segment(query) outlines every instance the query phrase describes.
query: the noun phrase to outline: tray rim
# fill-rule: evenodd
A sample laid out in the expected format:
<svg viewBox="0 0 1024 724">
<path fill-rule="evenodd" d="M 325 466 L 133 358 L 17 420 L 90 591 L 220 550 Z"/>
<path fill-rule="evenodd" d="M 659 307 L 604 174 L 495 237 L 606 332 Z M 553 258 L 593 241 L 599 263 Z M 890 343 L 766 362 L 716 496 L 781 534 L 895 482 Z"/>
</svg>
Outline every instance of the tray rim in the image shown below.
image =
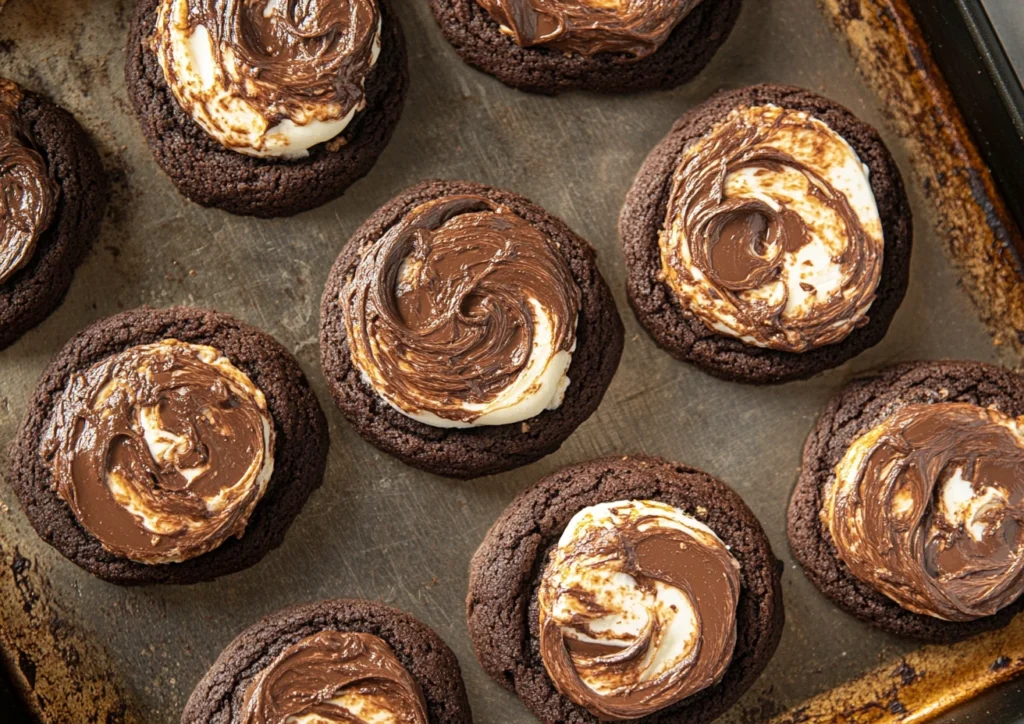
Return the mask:
<svg viewBox="0 0 1024 724">
<path fill-rule="evenodd" d="M 912 170 L 940 224 L 948 254 L 974 306 L 997 346 L 1009 346 L 1019 358 L 1024 354 L 1024 274 L 1014 249 L 1024 247 L 1024 236 L 1012 220 L 1006 204 L 969 133 L 966 122 L 930 52 L 907 0 L 816 0 L 846 45 L 862 78 L 886 106 L 886 125 L 916 152 L 910 154 Z M 18 693 L 35 716 L 44 722 L 74 721 L 84 700 L 93 701 L 95 721 L 145 722 L 117 682 L 103 647 L 72 624 L 36 563 L 20 554 L 15 542 L 0 537 L 0 602 L 23 601 L 22 612 L 0 609 L 0 661 Z M 28 657 L 36 670 L 47 673 L 29 680 L 23 670 L 22 656 Z M 972 691 L 972 696 L 1007 677 L 987 678 L 985 686 Z M 931 113 L 912 113 L 925 100 Z M 848 684 L 868 679 L 874 672 L 867 672 Z M 11 625 L 15 616 L 22 619 L 22 625 Z"/>
</svg>

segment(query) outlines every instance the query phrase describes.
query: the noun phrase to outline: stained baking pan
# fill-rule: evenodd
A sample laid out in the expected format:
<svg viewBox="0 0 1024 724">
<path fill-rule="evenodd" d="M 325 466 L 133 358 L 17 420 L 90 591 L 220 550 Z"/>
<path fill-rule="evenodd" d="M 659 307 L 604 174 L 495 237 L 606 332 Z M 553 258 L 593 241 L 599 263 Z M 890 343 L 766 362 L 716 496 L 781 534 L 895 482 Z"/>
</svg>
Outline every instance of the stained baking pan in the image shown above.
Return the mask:
<svg viewBox="0 0 1024 724">
<path fill-rule="evenodd" d="M 1004 199 L 1018 226 L 1024 225 L 1024 166 L 1019 162 L 1024 155 L 1024 3 L 1018 0 L 908 0 L 930 50 L 958 105 L 967 111 L 965 117 L 974 141 L 1002 191 Z"/>
<path fill-rule="evenodd" d="M 963 648 L 926 649 L 880 634 L 840 612 L 815 591 L 793 562 L 784 534 L 786 500 L 795 480 L 803 441 L 824 401 L 855 373 L 897 360 L 960 357 L 1017 365 L 1024 342 L 1024 305 L 1014 248 L 1019 236 L 904 0 L 749 0 L 731 37 L 701 77 L 676 91 L 620 97 L 575 94 L 552 99 L 516 93 L 463 65 L 443 40 L 424 2 L 398 3 L 410 51 L 412 89 L 397 134 L 374 171 L 335 203 L 292 219 L 269 222 L 237 218 L 186 203 L 159 173 L 128 110 L 121 67 L 131 0 L 12 0 L 0 15 L 0 73 L 49 95 L 76 113 L 103 151 L 114 189 L 102 235 L 59 311 L 0 356 L 0 449 L 6 450 L 44 364 L 73 333 L 97 318 L 140 305 L 197 304 L 226 311 L 267 330 L 297 353 L 329 415 L 332 443 L 325 485 L 312 498 L 279 549 L 247 571 L 198 587 L 123 589 L 97 581 L 62 559 L 35 536 L 4 482 L 0 488 L 0 646 L 13 685 L 40 719 L 49 722 L 124 721 L 175 722 L 193 685 L 232 636 L 264 614 L 292 603 L 336 596 L 374 597 L 407 610 L 431 625 L 454 648 L 462 665 L 477 721 L 526 723 L 532 718 L 512 696 L 488 680 L 474 660 L 463 619 L 468 560 L 489 525 L 518 491 L 557 467 L 602 455 L 632 452 L 664 455 L 707 470 L 738 489 L 760 518 L 783 562 L 787 622 L 782 644 L 763 677 L 724 721 L 920 721 L 1016 674 L 1024 665 L 1022 624 Z M 401 188 L 428 177 L 468 178 L 520 191 L 558 215 L 594 244 L 628 329 L 623 363 L 600 409 L 554 456 L 512 473 L 466 483 L 444 480 L 409 469 L 362 443 L 332 407 L 317 362 L 317 304 L 330 264 L 358 223 Z M 616 214 L 641 160 L 679 115 L 717 89 L 766 81 L 798 84 L 833 97 L 882 130 L 908 182 L 917 231 L 908 299 L 883 343 L 841 368 L 802 383 L 767 389 L 724 383 L 676 362 L 655 347 L 628 310 L 616 233 Z M 1013 721 L 1024 707 L 1022 688 L 1012 683 L 945 715 L 958 722 Z"/>
</svg>

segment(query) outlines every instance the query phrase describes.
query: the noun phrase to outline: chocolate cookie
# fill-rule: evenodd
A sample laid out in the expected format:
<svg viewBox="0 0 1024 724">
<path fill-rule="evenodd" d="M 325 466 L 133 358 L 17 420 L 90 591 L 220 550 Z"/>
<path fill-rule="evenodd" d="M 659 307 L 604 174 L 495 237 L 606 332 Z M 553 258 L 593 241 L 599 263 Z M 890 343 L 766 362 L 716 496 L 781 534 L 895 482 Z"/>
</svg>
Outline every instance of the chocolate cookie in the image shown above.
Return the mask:
<svg viewBox="0 0 1024 724">
<path fill-rule="evenodd" d="M 324 415 L 295 358 L 269 335 L 225 315 L 207 310 L 178 307 L 166 309 L 138 308 L 95 323 L 70 340 L 45 370 L 11 450 L 9 480 L 35 530 L 65 557 L 96 576 L 118 584 L 189 583 L 208 580 L 249 567 L 282 542 L 287 529 L 323 476 L 329 439 Z M 121 498 L 113 498 L 114 483 Z"/>
<path fill-rule="evenodd" d="M 596 266 L 594 250 L 558 219 L 516 194 L 468 182 L 431 180 L 403 192 L 369 218 L 342 250 L 329 276 L 321 306 L 320 344 L 323 370 L 336 403 L 363 438 L 406 463 L 440 475 L 470 478 L 512 469 L 552 453 L 596 409 L 617 368 L 623 346 L 623 328 L 610 293 Z M 520 394 L 532 404 L 545 389 L 551 403 L 510 423 L 473 424 L 496 395 L 522 382 L 534 356 L 530 342 L 541 339 L 524 298 L 537 296 L 548 319 L 552 357 L 544 372 L 570 360 L 560 382 L 539 378 Z M 360 367 L 355 364 L 347 326 L 355 319 Z M 403 287 L 409 269 L 418 271 L 415 287 Z M 474 414 L 466 413 L 466 399 L 477 401 Z M 403 264 L 414 256 L 417 264 Z"/>
<path fill-rule="evenodd" d="M 916 410 L 972 409 L 960 404 L 949 408 L 946 403 L 967 403 L 975 409 L 993 408 L 1003 415 L 1014 417 L 1024 414 L 1024 378 L 1005 369 L 983 363 L 942 361 L 902 364 L 853 381 L 829 402 L 805 444 L 801 473 L 789 505 L 788 532 L 791 548 L 812 583 L 843 610 L 888 632 L 920 640 L 939 643 L 952 642 L 1006 625 L 1024 605 L 1022 598 L 993 614 L 971 620 L 945 620 L 909 610 L 854 574 L 840 556 L 822 512 L 836 478 L 836 470 L 855 441 L 884 422 Z M 866 546 L 881 534 L 874 534 L 861 538 Z M 934 475 L 945 474 L 944 464 L 935 469 Z M 956 442 L 965 442 L 969 436 L 958 433 Z M 885 502 L 883 493 L 871 497 Z M 956 615 L 956 611 L 943 614 L 948 618 Z M 903 584 L 905 592 L 914 587 Z M 889 444 L 894 451 L 902 446 Z M 892 576 L 897 583 L 904 578 Z M 970 596 L 961 596 L 964 603 Z"/>
<path fill-rule="evenodd" d="M 234 213 L 267 218 L 292 215 L 321 205 L 341 195 L 349 186 L 368 173 L 389 141 L 401 114 L 408 83 L 405 43 L 401 29 L 388 0 L 363 0 L 359 8 L 380 13 L 379 55 L 364 77 L 362 100 L 365 104 L 336 137 L 309 147 L 307 157 L 257 157 L 233 150 L 213 137 L 182 106 L 168 84 L 154 40 L 161 0 L 139 0 L 130 32 L 126 60 L 126 80 L 129 97 L 144 134 L 157 161 L 183 195 L 197 203 Z M 312 62 L 305 51 L 301 72 L 314 77 L 290 78 L 287 67 L 262 68 L 290 50 L 283 38 L 294 44 L 318 42 L 315 36 L 279 34 L 275 37 L 283 46 L 246 48 L 234 55 L 252 62 L 254 76 L 273 84 L 282 97 L 267 100 L 269 117 L 280 118 L 282 108 L 300 107 L 330 93 L 339 93 L 339 104 L 351 103 L 359 83 L 338 77 L 361 63 L 334 58 L 323 60 L 323 67 L 307 68 Z M 269 18 L 261 9 L 255 21 L 248 16 L 251 8 L 230 6 L 235 16 L 220 19 L 220 24 L 239 23 L 233 38 L 247 39 L 259 33 L 243 24 Z M 346 44 L 336 39 L 320 42 L 313 50 L 335 52 Z M 335 28 L 338 23 L 356 23 L 355 13 L 350 17 L 324 19 L 325 27 Z M 358 46 L 375 55 L 370 38 L 360 37 Z M 263 90 L 248 100 L 256 104 Z M 235 127 L 250 128 L 250 122 Z"/>
<path fill-rule="evenodd" d="M 392 693 L 397 687 L 393 680 L 406 671 L 421 693 L 427 717 L 401 719 L 434 724 L 469 723 L 472 718 L 458 662 L 448 646 L 428 627 L 407 614 L 379 603 L 362 600 L 330 600 L 288 608 L 266 617 L 237 636 L 221 654 L 190 696 L 182 716 L 183 724 L 263 724 L 262 713 L 249 700 L 249 692 L 262 683 L 260 674 L 273 667 L 296 662 L 288 660 L 289 650 L 325 632 L 337 632 L 367 635 L 384 643 L 400 665 L 387 673 Z M 343 663 L 323 657 L 319 666 L 307 659 L 304 674 L 321 674 L 317 694 L 295 703 L 306 706 L 325 699 L 325 690 L 335 697 L 340 688 L 324 674 L 327 664 L 334 663 L 335 676 L 346 675 L 351 686 L 364 678 L 372 679 L 351 656 Z M 289 681 L 277 676 L 277 684 L 290 685 L 304 680 L 292 670 Z M 265 690 L 261 702 L 264 712 L 274 700 Z M 373 682 L 360 693 L 365 694 L 380 682 Z"/>
<path fill-rule="evenodd" d="M 539 45 L 523 47 L 501 30 L 498 22 L 475 0 L 430 0 L 431 8 L 444 35 L 465 62 L 511 87 L 530 92 L 553 94 L 573 90 L 584 90 L 613 93 L 672 88 L 691 79 L 705 67 L 728 36 L 739 15 L 741 0 L 704 0 L 695 6 L 655 51 L 639 59 L 620 50 L 589 55 Z"/>
<path fill-rule="evenodd" d="M 695 691 L 655 712 L 645 712 L 636 722 L 709 722 L 729 708 L 755 680 L 768 663 L 780 639 L 784 618 L 780 580 L 781 568 L 758 521 L 734 491 L 703 472 L 657 458 L 619 456 L 580 464 L 553 473 L 519 495 L 491 528 L 471 562 L 467 609 L 468 625 L 478 659 L 490 676 L 510 690 L 543 722 L 595 722 L 599 719 L 555 688 L 542 650 L 539 600 L 545 574 L 571 523 L 586 508 L 619 501 L 648 501 L 690 516 L 691 525 L 705 525 L 738 564 L 739 588 L 735 614 L 735 641 L 730 663 L 717 673 L 717 683 Z M 646 570 L 643 533 L 632 554 L 625 557 L 625 569 L 636 579 L 630 560 L 642 572 Z M 672 568 L 667 555 L 652 556 L 657 579 L 670 583 Z M 701 589 L 721 579 L 711 574 L 687 587 L 700 606 Z M 714 604 L 701 611 L 705 617 L 716 619 L 728 607 Z M 674 544 L 676 555 L 689 556 L 692 545 Z M 721 631 L 704 641 L 709 650 L 722 635 Z M 589 551 L 607 559 L 606 548 L 595 546 Z M 652 681 L 672 681 L 673 677 L 660 676 Z M 688 570 L 707 570 L 702 564 Z"/>
<path fill-rule="evenodd" d="M 762 384 L 805 378 L 846 361 L 882 340 L 907 288 L 912 237 L 910 209 L 898 168 L 876 131 L 838 104 L 803 89 L 772 85 L 762 85 L 720 93 L 681 117 L 663 141 L 649 155 L 630 190 L 620 217 L 620 239 L 628 268 L 627 291 L 635 314 L 657 343 L 675 357 L 725 379 Z M 715 194 L 719 154 L 727 159 L 729 179 L 735 170 L 756 171 L 758 161 L 804 172 L 806 183 L 819 189 L 800 197 L 845 226 L 811 236 L 805 222 L 789 208 L 778 212 L 740 191 L 726 203 L 697 204 L 700 194 Z M 860 191 L 873 197 L 876 209 L 822 182 L 821 172 L 801 167 L 793 154 L 767 153 L 760 131 L 786 121 L 799 132 L 813 132 L 825 173 L 832 163 L 863 163 Z M 806 239 L 846 239 L 845 252 L 819 264 L 835 264 L 843 286 L 818 295 L 818 279 L 806 278 L 798 268 Z M 690 228 L 689 244 L 710 244 L 685 261 L 674 249 L 667 270 L 660 239 L 671 217 L 673 233 Z M 783 285 L 784 302 L 759 305 L 742 295 L 771 288 L 772 283 Z M 711 325 L 697 313 L 710 315 L 726 304 L 738 316 Z M 798 302 L 795 321 L 782 317 L 789 297 Z M 743 242 L 740 233 L 760 235 L 746 249 L 728 244 Z M 793 274 L 783 277 L 784 263 L 793 257 Z M 702 269 L 700 280 L 688 274 L 687 264 Z M 761 127 L 746 118 L 759 108 Z M 685 304 L 677 290 L 693 288 Z M 843 148 L 854 150 L 856 156 L 844 155 Z"/>
<path fill-rule="evenodd" d="M 33 201 L 3 209 L 0 221 L 0 349 L 5 348 L 48 316 L 61 302 L 72 280 L 74 271 L 97 235 L 105 199 L 106 179 L 98 156 L 86 134 L 70 114 L 47 100 L 0 78 L 0 159 L 5 169 L 0 185 L 10 182 L 19 188 L 9 194 L 32 194 Z M 9 193 L 0 188 L 0 196 Z"/>
</svg>

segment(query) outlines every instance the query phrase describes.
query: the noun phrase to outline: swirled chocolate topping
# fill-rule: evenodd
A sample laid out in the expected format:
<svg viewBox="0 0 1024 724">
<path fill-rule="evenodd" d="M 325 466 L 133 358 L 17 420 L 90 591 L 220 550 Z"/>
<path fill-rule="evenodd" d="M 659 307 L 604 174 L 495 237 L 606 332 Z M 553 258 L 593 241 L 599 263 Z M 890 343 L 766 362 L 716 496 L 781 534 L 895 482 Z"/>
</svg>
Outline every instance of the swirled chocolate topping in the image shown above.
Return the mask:
<svg viewBox="0 0 1024 724">
<path fill-rule="evenodd" d="M 274 724 L 343 722 L 354 724 L 384 722 L 391 724 L 427 724 L 428 719 L 425 702 L 420 687 L 383 640 L 370 634 L 332 631 L 324 631 L 300 641 L 283 652 L 262 672 L 246 694 L 242 724 Z"/>
<path fill-rule="evenodd" d="M 841 341 L 854 329 L 865 324 L 881 276 L 883 249 L 881 224 L 865 167 L 847 142 L 822 122 L 804 113 L 770 105 L 736 110 L 684 152 L 674 176 L 665 224 L 660 239 L 663 275 L 682 303 L 711 329 L 753 345 L 791 352 L 800 352 Z"/>
<path fill-rule="evenodd" d="M 542 46 L 561 51 L 591 56 L 601 53 L 615 53 L 628 55 L 638 59 L 648 56 L 661 47 L 678 24 L 699 4 L 700 0 L 476 0 L 498 24 L 503 33 L 511 36 L 518 45 L 525 47 Z"/>
<path fill-rule="evenodd" d="M 741 586 L 738 562 L 711 529 L 676 508 L 654 501 L 620 501 L 586 508 L 572 519 L 547 564 L 538 593 L 541 657 L 557 690 L 604 721 L 645 717 L 720 681 L 731 660 L 736 640 L 736 609 Z"/>
<path fill-rule="evenodd" d="M 376 0 L 161 0 L 154 45 L 168 85 L 181 105 L 205 130 L 229 148 L 254 155 L 304 155 L 309 146 L 335 137 L 365 104 L 365 81 L 379 54 L 381 14 Z"/>
<path fill-rule="evenodd" d="M 504 424 L 526 419 L 560 404 L 568 381 L 565 376 L 573 349 L 581 294 L 566 263 L 545 233 L 504 207 L 477 195 L 443 197 L 417 206 L 363 253 L 340 298 L 353 361 L 379 395 L 401 412 L 429 424 L 452 427 L 473 424 Z"/>
<path fill-rule="evenodd" d="M 22 100 L 22 94 L 18 86 L 12 82 L 0 78 L 0 284 L 6 281 L 31 258 L 40 235 L 51 225 L 60 187 L 49 176 L 45 162 L 33 146 L 27 131 L 19 121 L 17 110 Z"/>
<path fill-rule="evenodd" d="M 130 560 L 150 564 L 182 561 L 213 550 L 231 536 L 240 537 L 272 474 L 274 433 L 263 392 L 214 348 L 170 340 L 131 347 L 72 376 L 57 403 L 40 451 L 52 463 L 57 491 L 83 527 L 107 549 Z"/>
<path fill-rule="evenodd" d="M 839 555 L 853 574 L 910 611 L 952 621 L 968 621 L 993 614 L 1016 600 L 1024 591 L 1024 444 L 1019 421 L 995 410 L 964 403 L 937 403 L 906 406 L 855 441 L 838 466 L 823 512 Z"/>
</svg>

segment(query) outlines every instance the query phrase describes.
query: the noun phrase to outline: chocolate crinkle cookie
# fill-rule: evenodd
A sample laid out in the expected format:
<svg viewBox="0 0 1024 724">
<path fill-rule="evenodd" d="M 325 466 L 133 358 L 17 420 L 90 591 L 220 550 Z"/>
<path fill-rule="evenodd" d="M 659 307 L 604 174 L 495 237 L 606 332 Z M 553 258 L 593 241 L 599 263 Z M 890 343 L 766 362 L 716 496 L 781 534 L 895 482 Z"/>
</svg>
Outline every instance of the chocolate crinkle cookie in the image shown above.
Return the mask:
<svg viewBox="0 0 1024 724">
<path fill-rule="evenodd" d="M 0 261 L 0 349 L 5 348 L 42 321 L 62 302 L 77 267 L 98 234 L 106 191 L 106 178 L 97 153 L 84 131 L 66 110 L 8 80 L 0 78 Z"/>
<path fill-rule="evenodd" d="M 930 642 L 947 643 L 1004 626 L 1024 607 L 1024 401 L 1024 377 L 1003 368 L 976 362 L 937 361 L 903 364 L 854 380 L 828 403 L 806 443 L 801 472 L 789 506 L 788 532 L 791 548 L 813 584 L 842 609 L 892 634 Z"/>
<path fill-rule="evenodd" d="M 676 357 L 724 379 L 761 384 L 804 378 L 839 365 L 882 340 L 904 296 L 908 281 L 912 234 L 910 209 L 899 171 L 877 132 L 843 107 L 810 91 L 778 85 L 760 85 L 721 93 L 683 115 L 646 160 L 630 190 L 620 217 L 620 239 L 628 269 L 627 292 L 635 314 L 660 347 Z"/>
<path fill-rule="evenodd" d="M 166 309 L 140 308 L 97 322 L 70 340 L 44 371 L 10 451 L 9 480 L 30 521 L 41 537 L 74 563 L 98 577 L 119 584 L 187 583 L 208 580 L 249 567 L 278 545 L 313 490 L 320 485 L 326 462 L 328 435 L 325 417 L 295 358 L 269 335 L 225 315 L 207 310 L 179 307 Z"/>
<path fill-rule="evenodd" d="M 618 457 L 577 464 L 548 476 L 518 496 L 493 525 L 471 561 L 467 608 L 468 626 L 478 660 L 492 678 L 516 694 L 541 722 L 579 724 L 616 720 L 669 724 L 709 723 L 736 702 L 766 667 L 780 640 L 784 617 L 778 562 L 757 519 L 733 490 L 705 473 L 658 458 Z"/>
<path fill-rule="evenodd" d="M 573 90 L 622 93 L 671 88 L 694 78 L 708 63 L 727 38 L 740 12 L 741 0 L 649 0 L 627 3 L 570 3 L 557 0 L 430 0 L 431 7 L 443 34 L 466 63 L 514 88 L 548 95 Z"/>
<path fill-rule="evenodd" d="M 433 630 L 405 613 L 375 602 L 362 600 L 330 600 L 293 607 L 271 614 L 239 635 L 225 649 L 191 694 L 182 716 L 182 724 L 276 724 L 291 720 L 342 721 L 391 721 L 412 724 L 470 724 L 472 717 L 458 662 L 452 652 Z"/>
<path fill-rule="evenodd" d="M 559 220 L 517 194 L 467 182 L 431 180 L 403 192 L 371 216 L 344 247 L 330 273 L 321 304 L 320 344 L 323 370 L 336 403 L 360 435 L 375 446 L 415 467 L 450 477 L 471 478 L 517 468 L 553 452 L 596 410 L 617 368 L 623 345 L 623 329 L 612 296 L 598 269 L 594 249 Z"/>
<path fill-rule="evenodd" d="M 349 186 L 369 172 L 390 139 L 401 114 L 408 82 L 404 36 L 388 0 L 353 0 L 347 3 L 210 3 L 199 0 L 138 0 L 126 52 L 126 81 L 130 101 L 156 161 L 183 195 L 199 204 L 239 214 L 267 217 L 287 216 L 317 207 L 341 195 Z"/>
</svg>

